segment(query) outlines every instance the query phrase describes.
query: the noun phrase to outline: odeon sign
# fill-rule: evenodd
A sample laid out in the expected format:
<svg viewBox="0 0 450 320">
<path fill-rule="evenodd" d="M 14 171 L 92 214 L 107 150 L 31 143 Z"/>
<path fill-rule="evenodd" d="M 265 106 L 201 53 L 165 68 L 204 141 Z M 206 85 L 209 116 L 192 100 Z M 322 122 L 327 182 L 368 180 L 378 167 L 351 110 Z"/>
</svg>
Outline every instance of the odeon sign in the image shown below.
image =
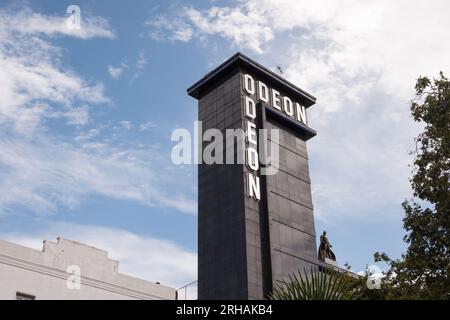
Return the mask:
<svg viewBox="0 0 450 320">
<path fill-rule="evenodd" d="M 265 103 L 282 112 L 290 118 L 295 118 L 295 120 L 307 126 L 306 108 L 297 102 L 294 102 L 287 96 L 282 97 L 278 91 L 272 88 L 268 88 L 267 85 L 260 81 L 255 81 L 251 75 L 245 74 L 243 77 L 243 87 L 244 91 L 248 96 L 245 97 L 245 105 L 251 108 L 255 109 L 255 102 L 251 96 L 255 95 L 258 100 Z"/>
<path fill-rule="evenodd" d="M 245 157 L 246 165 L 250 172 L 246 175 L 247 193 L 248 197 L 252 198 L 259 201 L 261 197 L 260 179 L 258 172 L 260 166 L 258 148 L 257 126 L 254 122 L 257 117 L 257 110 L 256 103 L 252 96 L 255 96 L 258 101 L 262 102 L 292 118 L 304 125 L 307 125 L 306 108 L 297 102 L 293 102 L 289 97 L 281 95 L 277 90 L 270 88 L 264 83 L 260 81 L 255 81 L 253 77 L 248 74 L 243 74 L 243 89 L 245 93 L 244 112 L 245 123 L 246 147 Z"/>
</svg>

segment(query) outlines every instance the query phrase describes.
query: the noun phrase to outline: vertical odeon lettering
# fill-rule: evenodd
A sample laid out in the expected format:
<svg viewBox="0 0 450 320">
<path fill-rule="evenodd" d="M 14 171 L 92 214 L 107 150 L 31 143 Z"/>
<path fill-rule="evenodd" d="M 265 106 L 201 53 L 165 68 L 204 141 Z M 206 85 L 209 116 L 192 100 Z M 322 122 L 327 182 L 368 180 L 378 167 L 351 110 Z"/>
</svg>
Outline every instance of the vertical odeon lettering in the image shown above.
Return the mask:
<svg viewBox="0 0 450 320">
<path fill-rule="evenodd" d="M 247 96 L 245 98 L 245 116 L 250 119 L 254 120 L 256 117 L 256 106 L 254 100 Z"/>
<path fill-rule="evenodd" d="M 246 178 L 247 188 L 247 195 L 256 200 L 261 200 L 260 184 L 260 180 L 257 174 L 259 167 L 259 158 L 257 150 L 258 148 L 257 129 L 256 124 L 252 122 L 256 119 L 257 113 L 255 101 L 250 96 L 245 96 L 245 110 L 244 114 L 247 119 L 245 120 L 246 148 L 246 165 L 250 172 L 248 173 Z M 247 94 L 252 95 L 255 93 L 255 85 L 254 78 L 247 74 L 244 77 L 244 90 Z"/>
<path fill-rule="evenodd" d="M 293 102 L 291 98 L 282 94 L 278 91 L 269 87 L 261 81 L 257 81 L 254 77 L 248 74 L 243 74 L 243 90 L 245 94 L 244 103 L 245 126 L 246 140 L 246 166 L 250 172 L 246 175 L 247 191 L 248 196 L 260 201 L 260 180 L 258 176 L 259 164 L 259 159 L 257 141 L 257 128 L 254 122 L 257 117 L 257 111 L 256 102 L 254 98 L 273 108 L 304 125 L 307 125 L 307 121 L 306 108 L 298 102 Z"/>
<path fill-rule="evenodd" d="M 247 74 L 245 75 L 244 76 L 244 89 L 247 94 L 252 95 L 255 93 L 255 83 L 253 77 Z"/>
</svg>

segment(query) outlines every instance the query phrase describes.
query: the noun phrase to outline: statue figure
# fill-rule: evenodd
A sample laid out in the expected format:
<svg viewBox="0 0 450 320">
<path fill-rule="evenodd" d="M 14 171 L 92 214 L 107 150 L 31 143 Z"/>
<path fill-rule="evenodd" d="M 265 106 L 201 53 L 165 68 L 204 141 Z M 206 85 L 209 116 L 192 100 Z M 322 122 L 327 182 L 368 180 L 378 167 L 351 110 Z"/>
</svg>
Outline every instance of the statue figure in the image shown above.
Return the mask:
<svg viewBox="0 0 450 320">
<path fill-rule="evenodd" d="M 321 261 L 325 262 L 325 258 L 327 258 L 333 261 L 336 261 L 336 258 L 334 254 L 331 249 L 332 246 L 330 244 L 326 235 L 326 231 L 323 231 L 323 233 L 320 237 L 320 244 L 318 254 L 318 259 Z"/>
</svg>

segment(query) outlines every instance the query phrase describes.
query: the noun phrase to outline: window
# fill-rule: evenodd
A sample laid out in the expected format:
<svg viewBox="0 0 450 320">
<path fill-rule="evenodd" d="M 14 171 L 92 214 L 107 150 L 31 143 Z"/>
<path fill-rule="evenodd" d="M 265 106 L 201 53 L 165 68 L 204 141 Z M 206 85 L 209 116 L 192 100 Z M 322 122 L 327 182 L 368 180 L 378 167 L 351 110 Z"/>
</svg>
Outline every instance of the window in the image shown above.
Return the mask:
<svg viewBox="0 0 450 320">
<path fill-rule="evenodd" d="M 32 295 L 26 294 L 20 292 L 16 292 L 16 300 L 35 300 L 36 297 Z"/>
</svg>

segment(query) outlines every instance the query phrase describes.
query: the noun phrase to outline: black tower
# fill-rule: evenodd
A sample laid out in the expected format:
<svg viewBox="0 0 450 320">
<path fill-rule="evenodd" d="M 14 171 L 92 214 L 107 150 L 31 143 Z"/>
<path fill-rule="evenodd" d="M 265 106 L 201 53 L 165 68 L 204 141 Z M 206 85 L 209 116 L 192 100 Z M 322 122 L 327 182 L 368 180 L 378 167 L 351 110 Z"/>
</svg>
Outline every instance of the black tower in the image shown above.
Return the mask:
<svg viewBox="0 0 450 320">
<path fill-rule="evenodd" d="M 259 200 L 249 196 L 248 187 L 250 169 L 244 164 L 227 164 L 199 165 L 198 174 L 198 299 L 264 299 L 278 281 L 306 266 L 317 265 L 316 237 L 314 223 L 306 141 L 317 134 L 307 126 L 305 109 L 315 104 L 315 98 L 241 53 L 237 53 L 188 89 L 188 94 L 198 100 L 198 116 L 204 131 L 210 128 L 217 128 L 225 134 L 226 129 L 246 129 L 247 123 L 245 108 L 249 98 L 256 104 L 257 116 L 253 121 L 257 128 L 279 128 L 279 171 L 274 175 L 263 176 L 256 172 L 259 179 L 260 191 Z M 236 152 L 227 148 L 226 152 Z"/>
</svg>

